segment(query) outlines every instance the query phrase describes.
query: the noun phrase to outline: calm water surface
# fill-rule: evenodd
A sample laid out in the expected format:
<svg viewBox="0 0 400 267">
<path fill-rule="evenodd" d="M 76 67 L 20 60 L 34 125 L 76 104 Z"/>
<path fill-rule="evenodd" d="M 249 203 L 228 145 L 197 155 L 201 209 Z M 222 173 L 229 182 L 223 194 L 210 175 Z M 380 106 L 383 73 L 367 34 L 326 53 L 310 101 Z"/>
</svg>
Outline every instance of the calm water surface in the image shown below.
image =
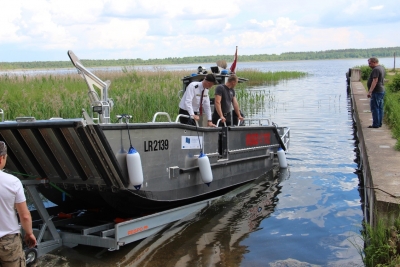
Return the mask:
<svg viewBox="0 0 400 267">
<path fill-rule="evenodd" d="M 287 156 L 289 169 L 276 175 L 272 173 L 229 194 L 206 210 L 189 218 L 185 221 L 176 223 L 155 236 L 142 241 L 122 247 L 119 251 L 109 252 L 104 249 L 81 246 L 71 249 L 64 248 L 53 254 L 54 266 L 216 266 L 363 266 L 358 248 L 363 246 L 360 233 L 363 218 L 360 196 L 358 189 L 359 180 L 355 172 L 357 168 L 354 137 L 349 100 L 347 96 L 345 72 L 356 65 L 366 65 L 367 59 L 351 60 L 303 61 L 260 63 L 240 63 L 240 68 L 257 68 L 264 71 L 303 71 L 309 74 L 306 78 L 282 82 L 274 86 L 254 87 L 249 90 L 268 91 L 274 98 L 276 102 L 266 104 L 255 116 L 264 116 L 281 126 L 289 126 L 291 130 L 291 144 Z M 388 68 L 393 67 L 393 59 L 382 59 L 381 62 Z"/>
</svg>

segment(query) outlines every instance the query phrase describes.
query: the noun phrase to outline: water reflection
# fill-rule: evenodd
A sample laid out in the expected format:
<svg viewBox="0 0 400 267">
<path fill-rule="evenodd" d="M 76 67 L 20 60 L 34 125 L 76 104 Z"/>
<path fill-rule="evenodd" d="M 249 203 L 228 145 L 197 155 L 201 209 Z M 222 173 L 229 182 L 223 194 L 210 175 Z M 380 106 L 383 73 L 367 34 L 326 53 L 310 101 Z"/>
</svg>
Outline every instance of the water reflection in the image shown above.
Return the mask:
<svg viewBox="0 0 400 267">
<path fill-rule="evenodd" d="M 287 170 L 279 174 L 271 171 L 266 175 L 252 183 L 243 186 L 225 195 L 208 208 L 187 221 L 175 223 L 160 233 L 143 241 L 121 260 L 117 262 L 116 266 L 239 266 L 247 248 L 239 243 L 250 233 L 257 231 L 261 221 L 273 212 L 277 202 L 281 187 L 279 185 L 281 179 L 287 179 L 289 175 Z"/>
</svg>

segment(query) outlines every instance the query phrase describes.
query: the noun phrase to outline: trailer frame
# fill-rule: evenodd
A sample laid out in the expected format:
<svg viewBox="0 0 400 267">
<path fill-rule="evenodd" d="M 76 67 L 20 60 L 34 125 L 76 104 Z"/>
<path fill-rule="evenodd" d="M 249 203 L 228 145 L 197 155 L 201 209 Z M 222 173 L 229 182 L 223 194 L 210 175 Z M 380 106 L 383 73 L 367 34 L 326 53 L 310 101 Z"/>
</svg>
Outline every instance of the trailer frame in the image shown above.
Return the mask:
<svg viewBox="0 0 400 267">
<path fill-rule="evenodd" d="M 133 218 L 119 223 L 107 221 L 102 222 L 93 226 L 79 225 L 84 220 L 91 220 L 85 216 L 55 221 L 53 221 L 54 216 L 50 216 L 41 198 L 37 189 L 37 184 L 48 183 L 46 178 L 41 180 L 29 180 L 21 181 L 24 186 L 31 197 L 34 205 L 40 217 L 42 222 L 39 227 L 33 229 L 35 235 L 37 239 L 37 247 L 32 249 L 26 248 L 25 250 L 27 257 L 27 263 L 35 262 L 37 258 L 54 250 L 62 246 L 73 247 L 80 245 L 85 245 L 106 248 L 110 251 L 118 250 L 120 247 L 136 241 L 144 239 L 157 233 L 169 224 L 185 218 L 185 217 L 211 205 L 211 203 L 220 197 L 215 197 L 179 207 L 155 213 L 150 215 Z M 63 228 L 67 228 L 77 230 L 74 232 L 64 231 Z M 32 253 L 37 254 L 32 257 Z"/>
</svg>

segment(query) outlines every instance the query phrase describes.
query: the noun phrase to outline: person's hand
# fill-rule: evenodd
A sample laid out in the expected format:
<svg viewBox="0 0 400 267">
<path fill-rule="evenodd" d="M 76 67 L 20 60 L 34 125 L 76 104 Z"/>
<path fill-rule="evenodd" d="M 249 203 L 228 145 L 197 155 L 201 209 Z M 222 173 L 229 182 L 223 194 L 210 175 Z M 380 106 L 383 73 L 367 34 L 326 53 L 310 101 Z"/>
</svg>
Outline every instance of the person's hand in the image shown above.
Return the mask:
<svg viewBox="0 0 400 267">
<path fill-rule="evenodd" d="M 216 125 L 211 122 L 208 122 L 208 126 L 211 127 L 216 127 Z"/>
<path fill-rule="evenodd" d="M 36 246 L 37 244 L 36 238 L 33 233 L 29 234 L 25 234 L 24 239 L 25 242 L 29 248 L 32 248 Z"/>
<path fill-rule="evenodd" d="M 371 98 L 371 93 L 368 92 L 367 97 L 370 98 Z"/>
<path fill-rule="evenodd" d="M 194 120 L 199 121 L 200 117 L 198 115 L 194 115 L 193 118 Z"/>
<path fill-rule="evenodd" d="M 223 116 L 221 116 L 220 119 L 222 123 L 226 122 L 226 118 Z"/>
<path fill-rule="evenodd" d="M 241 121 L 243 121 L 245 119 L 241 116 L 240 116 L 237 118 Z"/>
</svg>

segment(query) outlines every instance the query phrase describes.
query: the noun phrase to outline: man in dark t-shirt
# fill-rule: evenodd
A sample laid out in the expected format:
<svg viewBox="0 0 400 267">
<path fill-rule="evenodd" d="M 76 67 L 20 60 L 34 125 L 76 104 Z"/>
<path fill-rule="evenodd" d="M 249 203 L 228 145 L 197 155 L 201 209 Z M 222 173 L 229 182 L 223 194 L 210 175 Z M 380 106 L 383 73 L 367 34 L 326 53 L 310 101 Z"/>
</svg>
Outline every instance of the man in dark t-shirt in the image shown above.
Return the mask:
<svg viewBox="0 0 400 267">
<path fill-rule="evenodd" d="M 244 119 L 241 114 L 239 109 L 239 105 L 235 96 L 235 92 L 234 88 L 238 82 L 238 77 L 235 75 L 230 75 L 225 85 L 218 85 L 215 90 L 215 100 L 214 104 L 215 106 L 212 118 L 213 125 L 217 123 L 219 119 L 221 119 L 220 123 L 226 123 L 226 125 L 232 125 L 231 118 L 231 110 L 232 110 L 231 106 L 232 104 L 238 119 L 242 122 Z"/>
<path fill-rule="evenodd" d="M 378 128 L 382 126 L 383 114 L 383 103 L 385 92 L 384 84 L 385 70 L 382 66 L 379 65 L 379 60 L 375 57 L 368 59 L 369 68 L 373 68 L 369 78 L 367 82 L 368 92 L 367 97 L 370 98 L 370 106 L 372 114 L 373 121 L 372 125 L 368 126 L 368 128 Z"/>
</svg>

